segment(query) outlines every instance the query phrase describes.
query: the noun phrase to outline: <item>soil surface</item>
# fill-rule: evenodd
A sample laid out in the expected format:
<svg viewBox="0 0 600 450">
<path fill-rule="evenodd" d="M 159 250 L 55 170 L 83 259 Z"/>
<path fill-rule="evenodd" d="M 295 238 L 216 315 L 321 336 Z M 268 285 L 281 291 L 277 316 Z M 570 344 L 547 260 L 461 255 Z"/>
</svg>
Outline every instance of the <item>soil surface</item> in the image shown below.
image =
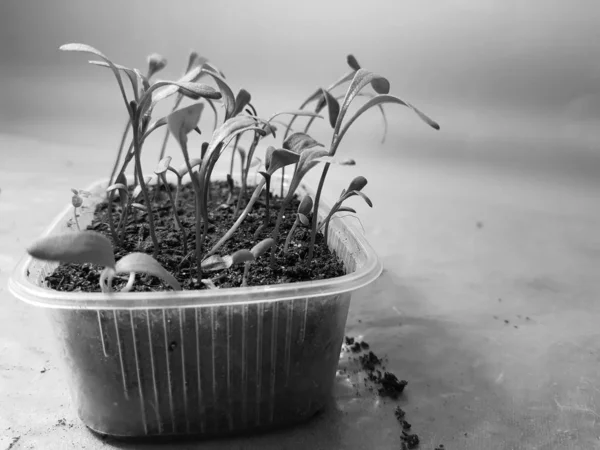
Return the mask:
<svg viewBox="0 0 600 450">
<path fill-rule="evenodd" d="M 288 205 L 282 223 L 275 258 L 275 264 L 271 265 L 270 250 L 250 265 L 246 285 L 269 285 L 333 278 L 346 274 L 343 264 L 327 246 L 322 233 L 317 235 L 313 258 L 309 265 L 306 261 L 311 232 L 309 227 L 298 224 L 287 253 L 283 252 L 285 240 L 294 223 L 300 199 L 296 196 Z M 153 184 L 149 189 L 157 238 L 160 248 L 156 259 L 181 283 L 183 290 L 208 289 L 198 278 L 195 257 L 195 232 L 194 193 L 190 184 L 183 185 L 177 197 L 177 212 L 187 237 L 187 252 L 184 252 L 182 234 L 174 218 L 172 204 L 163 184 L 158 188 Z M 109 226 L 107 201 L 97 204 L 93 223 L 87 228 L 105 234 L 114 245 L 116 260 L 132 252 L 153 253 L 153 245 L 149 230 L 147 212 L 133 207 L 126 216 L 122 242 L 115 242 Z M 242 249 L 249 250 L 260 241 L 271 236 L 282 201 L 280 197 L 271 195 L 269 209 L 270 220 L 268 225 L 259 230 L 266 217 L 266 201 L 264 192 L 232 238 L 221 247 L 217 254 L 223 256 Z M 207 252 L 226 232 L 239 216 L 234 216 L 239 188 L 235 188 L 232 197 L 226 182 L 213 182 L 210 193 L 208 234 L 202 247 Z M 88 264 L 65 264 L 58 267 L 47 279 L 48 287 L 61 291 L 100 292 L 99 278 L 102 268 Z M 244 263 L 216 272 L 203 272 L 202 279 L 210 279 L 219 289 L 241 286 L 244 269 Z M 138 274 L 132 291 L 162 291 L 172 289 L 155 276 Z M 117 228 L 123 211 L 118 198 L 113 201 L 112 213 L 113 222 Z M 127 283 L 127 275 L 115 279 L 113 287 L 118 290 Z M 170 185 L 171 194 L 175 197 L 177 187 Z M 247 190 L 249 198 L 255 187 L 251 185 Z"/>
</svg>

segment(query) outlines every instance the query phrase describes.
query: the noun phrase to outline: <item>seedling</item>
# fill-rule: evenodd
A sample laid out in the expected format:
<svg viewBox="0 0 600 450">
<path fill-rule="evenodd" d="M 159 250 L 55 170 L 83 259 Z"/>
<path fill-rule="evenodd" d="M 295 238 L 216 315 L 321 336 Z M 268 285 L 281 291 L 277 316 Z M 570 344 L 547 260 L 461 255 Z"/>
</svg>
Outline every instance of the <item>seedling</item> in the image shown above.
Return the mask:
<svg viewBox="0 0 600 450">
<path fill-rule="evenodd" d="M 361 190 L 367 185 L 367 179 L 361 176 L 358 176 L 352 180 L 347 189 L 343 190 L 339 198 L 333 206 L 325 219 L 321 223 L 318 228 L 325 227 L 324 236 L 326 243 L 328 240 L 329 224 L 331 219 L 334 214 L 342 212 L 348 212 L 356 214 L 355 210 L 349 207 L 342 206 L 343 202 L 354 196 L 360 196 L 371 208 L 373 205 L 371 201 Z"/>
<path fill-rule="evenodd" d="M 206 271 L 216 271 L 228 269 L 233 266 L 244 263 L 245 265 L 241 285 L 243 287 L 247 285 L 250 264 L 272 247 L 274 242 L 272 238 L 267 238 L 258 243 L 250 250 L 239 250 L 232 254 L 223 256 L 213 255 L 202 261 L 202 268 Z"/>
<path fill-rule="evenodd" d="M 313 201 L 311 197 L 307 195 L 302 200 L 298 207 L 296 218 L 293 225 L 289 232 L 285 242 L 284 249 L 284 254 L 287 254 L 289 251 L 289 246 L 292 240 L 297 227 L 301 223 L 306 226 L 310 224 L 309 220 L 307 216 L 309 215 L 313 205 Z"/>
<path fill-rule="evenodd" d="M 128 117 L 106 192 L 107 220 L 114 244 L 121 247 L 135 241 L 135 236 L 125 235 L 135 229 L 140 245 L 149 231 L 152 245 L 144 248 L 151 249 L 154 262 L 162 249 L 156 233 L 155 212 L 157 202 L 169 202 L 174 220 L 166 222 L 181 233 L 183 257 L 179 266 L 188 261 L 197 281 L 214 288 L 202 274 L 228 264 L 245 264 L 242 285 L 247 285 L 250 264 L 269 248 L 272 268 L 281 251 L 288 253 L 299 224 L 311 227 L 306 263 L 313 259 L 316 233 L 322 230 L 327 241 L 330 221 L 335 214 L 356 211 L 342 204 L 350 197 L 361 196 L 371 207 L 371 200 L 361 192 L 367 180 L 363 177 L 354 178 L 322 222 L 318 223 L 320 199 L 330 164 L 355 166 L 354 158 L 338 158 L 337 151 L 350 126 L 367 110 L 376 106 L 381 112 L 384 123 L 384 136 L 388 126 L 383 104 L 396 103 L 407 107 L 432 128 L 439 129 L 439 125 L 410 104 L 389 94 L 390 85 L 387 79 L 363 69 L 352 55 L 348 55 L 347 62 L 350 70 L 326 88 L 320 87 L 302 103 L 299 109 L 274 113 L 266 120 L 259 116 L 250 93 L 242 88 L 234 91 L 222 72 L 206 59 L 194 52 L 190 54 L 184 74 L 176 81 L 152 80 L 167 64 L 166 59 L 157 53 L 148 56 L 146 73 L 116 64 L 98 50 L 83 44 L 66 44 L 61 50 L 94 54 L 101 61 L 89 61 L 95 65 L 110 69 L 115 77 Z M 265 231 L 270 237 L 251 250 L 240 250 L 227 257 L 216 256 L 217 251 L 234 235 L 264 193 L 265 215 L 254 235 L 258 238 Z M 211 200 L 211 174 L 225 152 L 232 149 L 227 181 L 228 193 L 226 200 L 219 198 L 218 213 L 221 219 L 227 214 L 234 223 L 223 235 L 214 235 L 216 211 Z M 148 137 L 162 126 L 166 128 L 155 172 L 156 184 L 142 172 L 143 147 Z M 285 215 L 304 177 L 320 163 L 324 166 L 314 198 L 304 197 L 295 214 Z M 188 245 L 187 238 L 189 231 L 180 216 L 179 197 L 187 174 L 193 195 L 195 245 Z M 255 155 L 266 137 L 271 137 L 276 141 L 265 150 L 264 166 L 256 170 L 260 175 L 252 194 L 247 193 L 249 171 L 262 163 Z M 191 132 L 201 133 L 200 122 L 206 104 L 213 110 L 214 120 L 212 136 L 199 142 Z M 324 118 L 333 131 L 329 145 L 317 141 L 309 133 L 317 118 Z M 111 290 L 113 271 L 128 267 L 129 254 L 123 262 L 105 261 L 101 289 L 107 292 Z M 171 156 L 165 156 L 167 140 L 171 135 L 176 139 L 185 163 L 178 169 L 171 167 Z M 156 105 L 172 97 L 174 101 L 170 112 L 166 117 L 152 118 Z M 80 229 L 77 213 L 83 202 L 80 191 L 75 191 L 72 200 L 76 225 Z M 239 193 L 236 203 L 233 169 L 237 157 L 240 161 Z M 271 195 L 273 175 L 281 173 L 280 199 Z M 284 220 L 295 220 L 284 242 L 280 244 L 280 231 Z M 293 172 L 288 189 L 284 192 L 285 169 L 291 165 Z M 167 170 L 177 177 L 175 193 L 167 181 Z M 367 100 L 350 115 L 349 108 L 360 98 Z M 134 166 L 132 180 L 129 184 L 125 174 L 130 163 Z M 303 126 L 291 127 L 301 116 L 307 119 Z M 274 203 L 278 206 L 275 223 L 270 219 Z M 189 106 L 180 107 L 185 96 L 193 101 Z M 131 275 L 125 290 L 131 289 L 136 275 Z M 247 133 L 250 139 L 246 147 L 239 145 Z M 70 245 L 68 241 L 59 239 L 54 245 Z M 346 85 L 344 96 L 334 91 Z M 290 116 L 288 123 L 280 121 L 282 115 Z M 217 87 L 198 82 L 204 78 Z M 92 246 L 90 251 L 101 252 L 99 247 Z M 220 102 L 221 111 L 217 111 L 215 102 Z M 191 209 L 191 202 L 180 205 Z M 311 103 L 315 108 L 311 111 L 306 109 Z M 168 201 L 162 194 L 161 183 Z"/>
<path fill-rule="evenodd" d="M 125 289 L 130 290 L 136 273 L 146 273 L 160 278 L 168 284 L 175 290 L 181 290 L 181 284 L 152 257 L 144 253 L 131 253 L 122 258 L 117 263 L 115 260 L 113 247 L 110 241 L 103 235 L 94 231 L 87 230 L 41 238 L 27 249 L 28 254 L 34 258 L 45 261 L 79 264 L 88 263 L 104 267 L 100 277 L 100 288 L 103 293 L 113 293 L 112 282 L 115 276 L 120 273 L 130 273 L 130 280 Z"/>
<path fill-rule="evenodd" d="M 77 209 L 83 205 L 83 197 L 88 197 L 92 194 L 86 191 L 74 189 L 72 188 L 71 190 L 73 194 L 72 199 L 72 203 L 74 211 L 73 214 L 76 225 L 78 230 L 81 230 L 78 219 Z"/>
</svg>

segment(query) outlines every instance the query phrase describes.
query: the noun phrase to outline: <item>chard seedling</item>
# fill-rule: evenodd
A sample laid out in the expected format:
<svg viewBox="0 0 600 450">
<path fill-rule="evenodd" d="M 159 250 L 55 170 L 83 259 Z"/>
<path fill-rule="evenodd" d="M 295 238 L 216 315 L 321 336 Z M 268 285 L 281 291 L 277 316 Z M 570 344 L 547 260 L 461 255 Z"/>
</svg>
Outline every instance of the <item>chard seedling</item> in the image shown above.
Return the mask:
<svg viewBox="0 0 600 450">
<path fill-rule="evenodd" d="M 154 172 L 158 176 L 164 187 L 167 193 L 170 202 L 172 206 L 173 215 L 176 225 L 179 229 L 182 236 L 182 247 L 183 255 L 187 254 L 188 249 L 186 232 L 182 224 L 177 210 L 177 206 L 166 177 L 166 173 L 170 166 L 171 157 L 167 156 L 160 161 L 156 168 Z"/>
<path fill-rule="evenodd" d="M 83 197 L 88 197 L 92 194 L 83 190 L 77 190 L 72 188 L 71 190 L 73 194 L 72 198 L 73 212 L 74 219 L 78 230 L 81 230 L 78 219 L 77 209 L 83 205 Z"/>
<path fill-rule="evenodd" d="M 72 233 L 61 234 L 42 238 L 37 241 L 27 249 L 29 255 L 39 260 L 63 263 L 82 264 L 87 263 L 104 267 L 100 276 L 100 288 L 103 293 L 113 292 L 112 283 L 115 276 L 120 273 L 130 273 L 130 280 L 125 289 L 130 290 L 136 273 L 144 273 L 156 276 L 166 282 L 175 290 L 181 290 L 181 286 L 174 276 L 167 271 L 152 257 L 144 253 L 131 253 L 115 262 L 114 250 L 109 239 L 99 233 L 89 230 Z"/>
<path fill-rule="evenodd" d="M 290 245 L 297 227 L 301 223 L 306 226 L 310 224 L 308 217 L 313 205 L 313 201 L 311 197 L 307 195 L 302 200 L 298 207 L 296 218 L 293 225 L 289 232 L 285 242 L 284 249 L 284 254 L 288 254 Z"/>
<path fill-rule="evenodd" d="M 329 224 L 331 219 L 334 214 L 342 212 L 348 212 L 356 214 L 355 210 L 349 207 L 342 206 L 343 202 L 354 196 L 360 196 L 371 208 L 373 205 L 371 201 L 361 190 L 367 185 L 367 179 L 361 175 L 352 180 L 347 189 L 343 190 L 339 198 L 333 206 L 325 219 L 319 224 L 319 228 L 325 226 L 324 235 L 325 242 L 328 242 Z"/>
<path fill-rule="evenodd" d="M 203 270 L 208 271 L 216 271 L 228 269 L 234 265 L 245 264 L 241 285 L 243 287 L 247 286 L 250 264 L 267 251 L 274 243 L 273 238 L 268 238 L 261 241 L 250 250 L 239 250 L 230 255 L 221 256 L 217 255 L 213 255 L 206 258 L 202 263 Z"/>
</svg>

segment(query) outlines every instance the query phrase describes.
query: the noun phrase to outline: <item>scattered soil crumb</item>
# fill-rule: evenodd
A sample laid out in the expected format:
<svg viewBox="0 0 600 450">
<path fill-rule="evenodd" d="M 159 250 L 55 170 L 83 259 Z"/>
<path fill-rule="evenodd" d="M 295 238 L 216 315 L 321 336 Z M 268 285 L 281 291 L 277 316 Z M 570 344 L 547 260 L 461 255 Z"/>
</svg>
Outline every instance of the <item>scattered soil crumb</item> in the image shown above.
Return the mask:
<svg viewBox="0 0 600 450">
<path fill-rule="evenodd" d="M 436 447 L 434 450 L 446 450 L 443 444 L 441 444 L 437 446 Z"/>
<path fill-rule="evenodd" d="M 404 419 L 406 412 L 399 406 L 398 405 L 394 411 L 395 416 L 399 422 L 400 421 Z"/>
<path fill-rule="evenodd" d="M 509 320 L 506 319 L 504 320 L 505 324 L 509 324 L 510 323 Z"/>
<path fill-rule="evenodd" d="M 17 436 L 12 438 L 12 442 L 9 445 L 6 450 L 11 450 L 18 442 L 21 438 L 21 436 Z"/>
<path fill-rule="evenodd" d="M 525 320 L 530 321 L 531 320 L 530 317 L 526 316 L 528 317 L 525 317 Z"/>
<path fill-rule="evenodd" d="M 403 448 L 406 449 L 414 449 L 418 447 L 420 442 L 419 437 L 415 434 L 411 434 L 403 430 L 402 433 L 401 437 L 403 444 Z"/>
</svg>

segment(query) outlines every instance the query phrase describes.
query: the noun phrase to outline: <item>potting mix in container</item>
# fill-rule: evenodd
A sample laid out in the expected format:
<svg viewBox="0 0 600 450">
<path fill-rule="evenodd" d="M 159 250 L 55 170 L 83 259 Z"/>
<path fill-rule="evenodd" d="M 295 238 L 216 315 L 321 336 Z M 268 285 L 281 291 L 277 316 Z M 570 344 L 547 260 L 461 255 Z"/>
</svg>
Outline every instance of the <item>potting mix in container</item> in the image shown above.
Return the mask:
<svg viewBox="0 0 600 450">
<path fill-rule="evenodd" d="M 330 86 L 318 89 L 296 110 L 278 112 L 265 119 L 255 110 L 250 93 L 241 88 L 236 94 L 218 67 L 192 52 L 184 76 L 176 81 L 152 81 L 167 61 L 158 54 L 149 55 L 147 74 L 115 64 L 95 48 L 81 44 L 66 44 L 60 50 L 89 53 L 100 60 L 90 62 L 114 72 L 128 118 L 110 177 L 83 190 L 73 189 L 70 206 L 51 225 L 43 238 L 31 245 L 10 282 L 11 291 L 22 300 L 47 309 L 64 355 L 73 401 L 83 422 L 95 432 L 122 437 L 190 435 L 213 436 L 271 429 L 304 421 L 321 411 L 331 395 L 352 291 L 377 279 L 382 267 L 365 238 L 346 217 L 356 212 L 344 203 L 354 196 L 373 206 L 364 189 L 368 182 L 362 175 L 350 180 L 333 206 L 325 205 L 321 198 L 330 164 L 351 165 L 356 161 L 337 157 L 341 142 L 354 121 L 373 106 L 379 109 L 385 122 L 383 104 L 395 103 L 408 107 L 435 130 L 438 125 L 411 105 L 389 94 L 389 81 L 360 67 L 353 55 L 346 58 L 351 70 Z M 144 143 L 151 133 L 165 133 L 157 162 L 144 160 Z M 326 120 L 333 129 L 331 141 L 325 146 L 308 134 L 315 120 Z M 176 142 L 185 163 L 176 168 L 166 151 L 170 135 Z M 171 114 L 157 119 L 151 117 L 157 104 L 174 98 Z M 312 168 L 323 171 L 317 186 L 306 186 L 302 180 Z M 215 118 L 211 130 L 198 127 L 203 113 Z M 226 158 L 228 173 L 218 173 L 214 168 Z M 336 89 L 347 85 L 345 95 L 335 95 Z M 348 109 L 358 100 L 364 100 L 352 113 Z"/>
</svg>

